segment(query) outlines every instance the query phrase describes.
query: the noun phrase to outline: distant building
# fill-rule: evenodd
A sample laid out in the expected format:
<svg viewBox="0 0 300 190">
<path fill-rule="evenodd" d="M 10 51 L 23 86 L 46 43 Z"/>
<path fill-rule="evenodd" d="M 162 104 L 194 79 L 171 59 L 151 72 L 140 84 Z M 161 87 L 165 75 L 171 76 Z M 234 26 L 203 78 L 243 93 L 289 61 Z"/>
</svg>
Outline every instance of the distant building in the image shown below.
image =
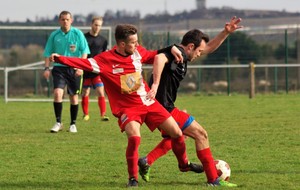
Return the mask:
<svg viewBox="0 0 300 190">
<path fill-rule="evenodd" d="M 201 10 L 206 9 L 206 0 L 196 0 L 196 5 L 198 10 Z"/>
</svg>

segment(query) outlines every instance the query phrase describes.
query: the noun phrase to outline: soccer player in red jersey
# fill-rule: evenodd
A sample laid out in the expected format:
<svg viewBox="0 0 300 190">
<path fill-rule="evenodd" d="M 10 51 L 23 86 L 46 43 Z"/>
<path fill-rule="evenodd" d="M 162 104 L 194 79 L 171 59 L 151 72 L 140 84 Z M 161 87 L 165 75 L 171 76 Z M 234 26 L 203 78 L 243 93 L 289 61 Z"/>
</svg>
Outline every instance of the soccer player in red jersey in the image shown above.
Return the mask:
<svg viewBox="0 0 300 190">
<path fill-rule="evenodd" d="M 147 94 L 150 90 L 142 75 L 142 63 L 146 63 L 153 64 L 154 56 L 165 51 L 174 53 L 177 61 L 182 61 L 182 57 L 177 48 L 173 46 L 157 51 L 149 51 L 138 44 L 138 39 L 137 30 L 135 26 L 128 24 L 116 25 L 115 34 L 116 46 L 110 50 L 97 55 L 93 58 L 83 59 L 72 57 L 61 56 L 57 54 L 52 54 L 50 61 L 58 62 L 69 66 L 78 68 L 100 74 L 102 80 L 105 86 L 107 86 L 106 91 L 107 95 L 113 115 L 118 118 L 118 121 L 121 131 L 126 133 L 128 140 L 126 151 L 126 156 L 129 179 L 127 187 L 138 186 L 138 149 L 141 137 L 140 130 L 141 125 L 145 123 L 152 132 L 157 128 L 166 132 L 171 137 L 172 149 L 177 159 L 180 170 L 185 170 L 189 167 L 189 163 L 187 159 L 184 138 L 180 129 L 174 119 L 166 109 L 154 99 L 150 99 Z"/>
<path fill-rule="evenodd" d="M 210 41 L 208 36 L 197 29 L 191 30 L 183 36 L 181 43 L 178 47 L 182 53 L 184 60 L 182 64 L 179 64 L 174 61 L 174 57 L 169 53 L 163 53 L 156 56 L 153 71 L 153 75 L 151 76 L 150 83 L 151 89 L 149 93 L 150 98 L 155 98 L 169 111 L 176 121 L 181 129 L 184 135 L 191 137 L 195 140 L 196 152 L 198 158 L 203 165 L 203 168 L 206 175 L 208 184 L 214 186 L 221 186 L 234 187 L 238 185 L 219 179 L 212 154 L 209 146 L 208 135 L 205 129 L 190 115 L 184 111 L 179 110 L 174 104 L 175 104 L 178 89 L 187 72 L 187 65 L 188 61 L 192 61 L 201 55 L 210 53 L 214 51 L 219 47 L 229 34 L 242 27 L 238 25 L 242 20 L 239 18 L 233 17 L 230 22 L 225 24 L 224 30 L 218 34 L 215 38 Z M 149 181 L 150 175 L 149 177 L 150 166 L 160 157 L 167 153 L 172 147 L 170 138 L 162 129 L 163 140 L 145 157 L 139 159 L 139 173 L 145 181 Z"/>
</svg>

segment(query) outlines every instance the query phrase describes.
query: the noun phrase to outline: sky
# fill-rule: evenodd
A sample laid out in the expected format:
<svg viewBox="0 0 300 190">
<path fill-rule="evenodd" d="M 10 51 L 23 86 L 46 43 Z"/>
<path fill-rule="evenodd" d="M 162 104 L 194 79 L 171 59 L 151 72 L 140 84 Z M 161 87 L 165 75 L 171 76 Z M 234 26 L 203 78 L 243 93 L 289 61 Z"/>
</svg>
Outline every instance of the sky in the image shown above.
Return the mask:
<svg viewBox="0 0 300 190">
<path fill-rule="evenodd" d="M 107 9 L 112 11 L 123 10 L 130 12 L 140 11 L 142 17 L 148 14 L 154 14 L 166 11 L 170 14 L 178 13 L 178 12 L 194 10 L 196 7 L 196 0 L 2 0 L 0 8 L 0 21 L 17 21 L 22 22 L 28 19 L 34 21 L 38 18 L 52 18 L 57 15 L 63 10 L 67 10 L 73 14 L 81 14 L 85 16 L 91 13 L 94 13 L 100 16 L 103 16 Z M 231 7 L 237 9 L 271 10 L 294 12 L 300 12 L 300 0 L 206 0 L 206 8 L 214 8 Z"/>
</svg>

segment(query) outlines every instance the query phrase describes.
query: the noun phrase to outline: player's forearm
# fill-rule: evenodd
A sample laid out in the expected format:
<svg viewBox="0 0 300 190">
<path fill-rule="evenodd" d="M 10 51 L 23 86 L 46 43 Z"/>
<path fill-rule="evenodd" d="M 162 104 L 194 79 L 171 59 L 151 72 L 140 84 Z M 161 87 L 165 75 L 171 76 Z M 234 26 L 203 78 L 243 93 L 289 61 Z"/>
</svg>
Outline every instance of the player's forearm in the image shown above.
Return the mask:
<svg viewBox="0 0 300 190">
<path fill-rule="evenodd" d="M 227 32 L 224 28 L 224 30 L 220 32 L 220 33 L 207 43 L 207 45 L 203 53 L 204 54 L 208 54 L 214 52 L 218 47 L 219 49 L 219 47 L 229 35 L 231 33 Z"/>
<path fill-rule="evenodd" d="M 85 71 L 93 72 L 95 73 L 99 73 L 99 67 L 95 61 L 94 59 L 85 59 L 74 57 L 58 56 L 60 57 L 55 56 L 54 59 L 55 62 L 63 64 L 74 68 L 81 69 Z"/>
<path fill-rule="evenodd" d="M 45 58 L 45 66 L 44 64 L 45 68 L 47 67 L 50 67 L 50 63 L 49 58 Z"/>
<path fill-rule="evenodd" d="M 159 85 L 161 77 L 162 72 L 167 61 L 167 59 L 165 55 L 166 54 L 159 54 L 155 56 L 153 66 L 153 84 Z"/>
</svg>

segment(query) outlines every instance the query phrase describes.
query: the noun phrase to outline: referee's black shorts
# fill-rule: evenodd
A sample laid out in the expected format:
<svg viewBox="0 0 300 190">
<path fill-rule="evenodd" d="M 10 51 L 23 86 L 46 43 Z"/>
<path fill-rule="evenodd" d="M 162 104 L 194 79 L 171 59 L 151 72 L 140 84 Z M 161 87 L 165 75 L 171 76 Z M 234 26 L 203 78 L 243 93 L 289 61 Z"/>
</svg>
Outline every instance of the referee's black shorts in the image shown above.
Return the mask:
<svg viewBox="0 0 300 190">
<path fill-rule="evenodd" d="M 82 76 L 75 77 L 76 70 L 75 72 L 74 68 L 61 66 L 54 66 L 52 70 L 53 84 L 54 89 L 59 88 L 64 89 L 66 85 L 67 87 L 67 91 L 69 95 L 72 95 L 79 94 L 81 90 L 82 82 Z"/>
</svg>

